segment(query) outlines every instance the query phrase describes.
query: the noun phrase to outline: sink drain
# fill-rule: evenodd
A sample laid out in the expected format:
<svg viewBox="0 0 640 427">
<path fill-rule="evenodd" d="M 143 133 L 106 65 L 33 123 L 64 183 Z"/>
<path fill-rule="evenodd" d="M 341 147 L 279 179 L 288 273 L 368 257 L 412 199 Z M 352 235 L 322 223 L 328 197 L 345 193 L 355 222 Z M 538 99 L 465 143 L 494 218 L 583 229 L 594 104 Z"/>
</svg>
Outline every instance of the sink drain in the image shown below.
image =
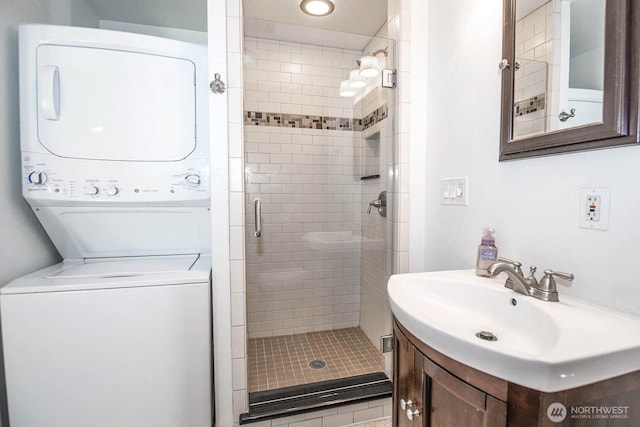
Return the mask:
<svg viewBox="0 0 640 427">
<path fill-rule="evenodd" d="M 476 332 L 476 337 L 477 337 L 483 340 L 490 341 L 497 341 L 498 338 L 492 333 L 488 331 L 481 331 L 477 333 Z"/>
<path fill-rule="evenodd" d="M 309 368 L 314 369 L 322 369 L 326 367 L 326 362 L 323 360 L 317 359 L 315 360 L 311 360 L 308 364 Z"/>
</svg>

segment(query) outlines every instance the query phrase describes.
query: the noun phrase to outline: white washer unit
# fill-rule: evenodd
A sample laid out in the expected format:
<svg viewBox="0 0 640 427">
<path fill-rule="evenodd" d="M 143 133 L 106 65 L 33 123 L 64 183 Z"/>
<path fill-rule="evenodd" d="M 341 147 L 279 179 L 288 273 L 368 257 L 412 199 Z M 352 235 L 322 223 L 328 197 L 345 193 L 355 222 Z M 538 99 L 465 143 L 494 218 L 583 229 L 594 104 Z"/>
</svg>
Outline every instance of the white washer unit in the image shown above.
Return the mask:
<svg viewBox="0 0 640 427">
<path fill-rule="evenodd" d="M 207 117 L 206 47 L 149 36 L 94 29 L 24 24 L 20 29 L 21 150 L 23 194 L 63 258 L 64 262 L 20 278 L 0 288 L 0 309 L 10 426 L 211 426 L 212 420 L 209 164 Z"/>
<path fill-rule="evenodd" d="M 20 278 L 3 287 L 0 297 L 0 305 L 10 426 L 15 427 L 28 426 L 95 427 L 210 426 L 212 414 L 210 399 L 211 393 L 209 258 L 196 255 L 162 257 L 67 261 Z"/>
</svg>

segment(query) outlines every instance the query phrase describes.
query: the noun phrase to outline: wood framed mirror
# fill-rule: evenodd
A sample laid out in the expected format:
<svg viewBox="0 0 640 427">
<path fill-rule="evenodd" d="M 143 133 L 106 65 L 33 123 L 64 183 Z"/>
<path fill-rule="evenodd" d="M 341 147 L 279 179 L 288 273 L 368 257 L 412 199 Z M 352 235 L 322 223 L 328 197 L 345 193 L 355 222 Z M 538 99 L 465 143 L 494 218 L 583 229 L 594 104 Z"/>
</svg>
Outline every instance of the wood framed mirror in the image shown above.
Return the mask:
<svg viewBox="0 0 640 427">
<path fill-rule="evenodd" d="M 639 143 L 638 96 L 640 84 L 640 7 L 634 0 L 504 0 L 501 118 L 500 161 L 522 158 L 634 144 Z M 580 34 L 587 34 L 589 40 L 579 42 Z"/>
</svg>

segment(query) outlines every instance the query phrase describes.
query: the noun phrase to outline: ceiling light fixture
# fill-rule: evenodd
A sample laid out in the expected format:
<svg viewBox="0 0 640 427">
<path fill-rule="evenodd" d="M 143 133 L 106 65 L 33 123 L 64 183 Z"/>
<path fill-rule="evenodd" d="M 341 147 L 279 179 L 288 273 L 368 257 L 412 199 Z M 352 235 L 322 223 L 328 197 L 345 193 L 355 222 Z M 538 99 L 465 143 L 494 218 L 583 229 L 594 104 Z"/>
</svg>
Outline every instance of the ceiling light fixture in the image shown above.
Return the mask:
<svg viewBox="0 0 640 427">
<path fill-rule="evenodd" d="M 335 7 L 332 1 L 328 0 L 301 0 L 300 7 L 303 12 L 309 15 L 314 16 L 325 16 L 331 14 L 334 10 Z"/>
<path fill-rule="evenodd" d="M 368 84 L 377 85 L 374 80 L 368 80 L 369 78 L 378 77 L 382 71 L 383 77 L 382 82 L 380 82 L 381 87 L 395 87 L 395 80 L 391 81 L 385 83 L 385 78 L 392 79 L 395 75 L 394 70 L 381 69 L 386 65 L 386 59 L 379 59 L 378 55 L 383 54 L 385 58 L 388 56 L 388 47 L 385 47 L 366 54 L 365 56 L 356 61 L 356 67 L 349 72 L 348 79 L 341 81 L 339 91 L 340 95 L 346 97 L 356 96 L 357 89 L 365 88 Z"/>
<path fill-rule="evenodd" d="M 374 77 L 378 76 L 379 72 L 378 66 L 379 68 L 378 59 L 374 56 L 368 55 L 360 58 L 360 66 L 359 71 L 360 75 L 367 78 Z"/>
<path fill-rule="evenodd" d="M 355 96 L 356 92 L 354 89 L 349 86 L 349 81 L 347 80 L 343 80 L 340 84 L 340 88 L 339 92 L 340 96 L 345 97 L 351 97 Z"/>
<path fill-rule="evenodd" d="M 350 71 L 349 76 L 349 86 L 353 88 L 361 88 L 365 87 L 367 83 L 365 77 L 361 75 L 359 69 L 355 69 Z"/>
<path fill-rule="evenodd" d="M 384 48 L 378 49 L 372 52 L 365 55 L 357 62 L 360 68 L 360 74 L 365 77 L 374 77 L 378 76 L 380 72 L 380 68 L 381 64 L 378 58 L 378 54 L 384 54 L 385 59 L 388 54 L 388 48 L 386 45 Z"/>
</svg>

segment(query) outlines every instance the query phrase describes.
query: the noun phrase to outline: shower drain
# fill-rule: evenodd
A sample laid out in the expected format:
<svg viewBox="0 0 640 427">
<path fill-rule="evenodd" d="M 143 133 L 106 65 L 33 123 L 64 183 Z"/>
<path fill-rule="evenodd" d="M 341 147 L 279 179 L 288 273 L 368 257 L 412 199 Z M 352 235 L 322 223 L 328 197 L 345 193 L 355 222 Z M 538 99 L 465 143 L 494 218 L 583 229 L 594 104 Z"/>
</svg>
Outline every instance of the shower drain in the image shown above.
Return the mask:
<svg viewBox="0 0 640 427">
<path fill-rule="evenodd" d="M 316 359 L 315 360 L 311 360 L 308 364 L 308 366 L 312 369 L 322 369 L 326 367 L 326 363 L 324 360 Z"/>
</svg>

